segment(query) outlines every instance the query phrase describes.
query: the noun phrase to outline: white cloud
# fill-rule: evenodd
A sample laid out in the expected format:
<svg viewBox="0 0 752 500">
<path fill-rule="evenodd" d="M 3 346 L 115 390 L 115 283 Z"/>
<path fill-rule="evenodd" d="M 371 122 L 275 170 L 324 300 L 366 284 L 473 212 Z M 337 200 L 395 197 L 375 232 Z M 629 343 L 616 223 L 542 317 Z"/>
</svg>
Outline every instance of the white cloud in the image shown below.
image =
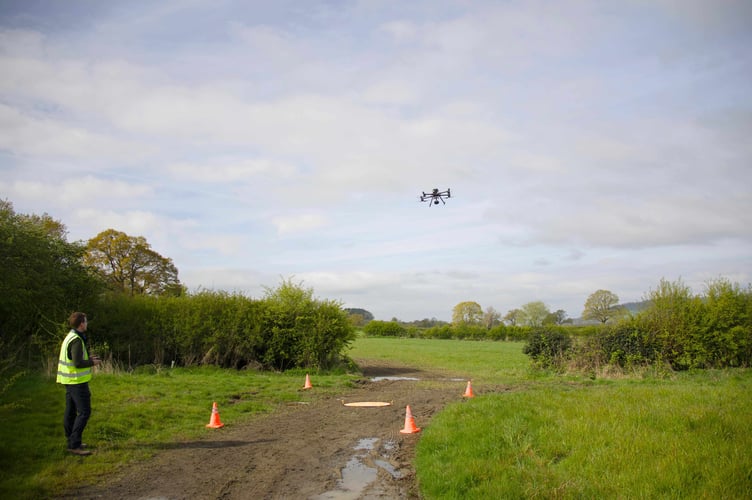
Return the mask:
<svg viewBox="0 0 752 500">
<path fill-rule="evenodd" d="M 154 192 L 152 186 L 132 184 L 121 181 L 109 181 L 89 175 L 82 178 L 64 179 L 58 182 L 22 180 L 0 185 L 13 199 L 26 201 L 37 199 L 57 200 L 60 206 L 91 203 L 93 199 L 99 199 L 112 203 L 114 199 L 127 200 L 152 196 Z"/>
<path fill-rule="evenodd" d="M 221 157 L 212 159 L 204 163 L 179 162 L 168 165 L 167 170 L 172 176 L 185 180 L 213 183 L 225 183 L 248 182 L 262 176 L 288 178 L 296 172 L 296 167 L 288 163 L 266 158 L 248 159 L 241 157 L 234 158 L 230 157 Z"/>
<path fill-rule="evenodd" d="M 700 282 L 705 277 L 723 273 L 747 283 L 750 279 L 751 147 L 747 138 L 752 130 L 748 56 L 750 8 L 743 2 L 666 1 L 621 3 L 361 2 L 331 6 L 319 3 L 302 4 L 174 2 L 141 8 L 136 19 L 115 3 L 89 10 L 86 23 L 70 9 L 17 7 L 24 15 L 0 17 L 0 190 L 21 212 L 48 212 L 68 226 L 71 237 L 88 239 L 107 227 L 146 237 L 155 250 L 174 259 L 186 284 L 249 290 L 252 294 L 290 274 L 304 277 L 316 291 L 388 318 L 448 317 L 454 304 L 468 299 L 505 311 L 536 299 L 576 315 L 591 291 L 604 287 L 631 301 L 664 276 Z M 453 199 L 435 208 L 417 202 L 418 193 L 433 188 L 452 188 Z"/>
<path fill-rule="evenodd" d="M 104 134 L 94 132 L 58 119 L 53 119 L 43 116 L 36 116 L 25 114 L 7 105 L 0 104 L 0 149 L 24 156 L 51 157 L 63 157 L 78 159 L 91 157 L 112 158 L 130 155 L 136 149 L 133 143 L 116 139 Z"/>
<path fill-rule="evenodd" d="M 281 235 L 293 234 L 315 230 L 327 224 L 327 219 L 324 215 L 315 213 L 305 213 L 301 214 L 285 215 L 272 217 L 272 222 L 277 228 L 278 233 Z"/>
</svg>

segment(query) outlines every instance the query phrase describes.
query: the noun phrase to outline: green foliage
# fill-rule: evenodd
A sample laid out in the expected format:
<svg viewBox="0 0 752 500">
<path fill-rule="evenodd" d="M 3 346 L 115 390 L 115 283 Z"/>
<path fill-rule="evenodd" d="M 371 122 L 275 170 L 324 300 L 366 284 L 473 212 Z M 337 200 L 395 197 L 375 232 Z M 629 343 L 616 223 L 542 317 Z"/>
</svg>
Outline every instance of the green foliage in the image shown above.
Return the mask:
<svg viewBox="0 0 752 500">
<path fill-rule="evenodd" d="M 705 297 L 692 295 L 688 287 L 680 281 L 670 282 L 662 279 L 657 289 L 650 293 L 650 306 L 637 316 L 637 322 L 644 337 L 644 342 L 655 350 L 656 356 L 668 363 L 675 369 L 703 368 L 733 366 L 749 366 L 752 362 L 752 289 L 743 290 L 725 280 L 718 280 L 709 284 Z"/>
<path fill-rule="evenodd" d="M 579 367 L 589 369 L 608 364 L 624 368 L 648 364 L 665 364 L 674 370 L 751 366 L 752 362 L 752 288 L 743 289 L 722 278 L 708 283 L 705 295 L 695 295 L 681 281 L 671 282 L 662 279 L 657 288 L 650 293 L 648 305 L 635 316 L 622 318 L 618 323 L 604 326 L 594 335 L 578 346 L 576 363 Z"/>
<path fill-rule="evenodd" d="M 444 325 L 440 326 L 434 326 L 422 331 L 421 337 L 428 339 L 450 339 L 454 337 L 454 328 L 450 325 Z"/>
<path fill-rule="evenodd" d="M 572 346 L 572 340 L 564 331 L 561 327 L 548 326 L 548 327 L 533 328 L 523 349 L 523 352 L 532 358 L 538 365 L 548 368 L 555 368 L 561 367 L 568 353 Z"/>
<path fill-rule="evenodd" d="M 521 341 L 526 340 L 529 336 L 533 328 L 526 326 L 507 326 L 504 330 L 506 336 L 506 340 Z"/>
<path fill-rule="evenodd" d="M 564 324 L 567 320 L 567 315 L 565 311 L 560 309 L 550 313 L 549 313 L 543 321 L 543 325 L 560 325 Z"/>
<path fill-rule="evenodd" d="M 480 325 L 483 319 L 483 311 L 480 305 L 477 302 L 469 301 L 459 303 L 453 308 L 452 319 L 452 325 Z"/>
<path fill-rule="evenodd" d="M 612 292 L 607 290 L 597 290 L 586 299 L 582 319 L 589 320 L 596 320 L 602 323 L 605 323 L 614 317 L 618 316 L 618 311 L 616 307 L 619 302 L 618 296 Z"/>
<path fill-rule="evenodd" d="M 97 270 L 103 281 L 107 283 L 111 290 L 120 293 L 126 293 L 132 296 L 141 294 L 154 295 L 181 295 L 184 290 L 178 279 L 178 270 L 170 258 L 165 258 L 153 250 L 144 237 L 133 237 L 112 228 L 100 233 L 88 241 L 84 258 L 86 264 Z"/>
<path fill-rule="evenodd" d="M 513 340 L 524 340 L 530 332 L 530 327 L 507 326 L 502 324 L 489 328 L 480 324 L 459 323 L 455 324 L 445 324 L 428 327 L 420 327 L 410 324 L 406 324 L 395 321 L 386 322 L 386 321 L 375 320 L 370 322 L 363 328 L 363 332 L 370 337 L 403 337 L 431 339 L 480 340 L 493 340 L 498 341 Z"/>
<path fill-rule="evenodd" d="M 488 330 L 486 327 L 476 324 L 461 323 L 453 326 L 453 338 L 464 340 L 476 340 L 485 339 Z"/>
<path fill-rule="evenodd" d="M 708 284 L 705 297 L 701 341 L 705 347 L 704 361 L 707 366 L 750 366 L 752 362 L 752 287 L 742 290 L 738 284 L 732 284 L 727 280 L 719 279 Z"/>
<path fill-rule="evenodd" d="M 548 318 L 551 313 L 546 305 L 541 301 L 533 301 L 522 306 L 521 311 L 521 318 L 519 319 L 522 324 L 533 327 L 537 327 L 543 325 L 545 320 Z"/>
<path fill-rule="evenodd" d="M 350 319 L 354 326 L 359 327 L 363 326 L 375 318 L 371 312 L 361 308 L 344 308 L 344 310 L 348 315 Z"/>
<path fill-rule="evenodd" d="M 520 309 L 511 309 L 507 313 L 502 319 L 506 322 L 511 326 L 515 326 L 522 325 L 524 320 L 524 312 Z"/>
<path fill-rule="evenodd" d="M 100 289 L 100 283 L 89 269 L 82 264 L 83 247 L 77 243 L 68 243 L 65 239 L 66 230 L 63 225 L 46 214 L 40 216 L 16 214 L 10 202 L 0 200 L 0 335 L 6 342 L 3 357 L 12 360 L 15 367 L 40 368 L 47 362 L 48 352 L 58 346 L 62 318 L 67 318 L 73 310 L 85 310 Z"/>
<path fill-rule="evenodd" d="M 388 322 L 379 320 L 372 320 L 362 329 L 367 336 L 384 337 L 401 337 L 406 336 L 406 329 L 401 324 L 396 321 L 392 321 Z"/>
<path fill-rule="evenodd" d="M 634 321 L 625 321 L 616 325 L 610 326 L 605 326 L 599 330 L 597 334 L 586 337 L 583 343 L 578 346 L 577 353 L 578 363 L 581 369 L 596 370 L 604 365 L 613 365 L 622 368 L 630 368 L 653 363 L 655 352 L 645 344 L 644 338 Z"/>
<path fill-rule="evenodd" d="M 313 299 L 313 289 L 306 289 L 287 280 L 282 282 L 275 290 L 268 289 L 265 297 L 261 303 L 262 308 L 260 333 L 262 338 L 261 350 L 257 350 L 257 357 L 264 365 L 283 370 L 295 366 L 330 368 L 339 361 L 338 355 L 354 338 L 354 329 L 349 320 L 347 313 L 343 311 L 340 304 L 334 301 Z"/>
<path fill-rule="evenodd" d="M 97 308 L 90 326 L 90 333 L 100 354 L 128 367 L 147 364 L 176 363 L 183 366 L 202 364 L 239 368 L 252 365 L 278 370 L 300 367 L 328 369 L 342 361 L 342 352 L 354 338 L 354 329 L 337 302 L 313 299 L 312 291 L 285 280 L 277 289 L 269 290 L 263 300 L 253 300 L 238 294 L 205 291 L 181 297 L 126 296 L 121 294 L 105 296 Z"/>
</svg>

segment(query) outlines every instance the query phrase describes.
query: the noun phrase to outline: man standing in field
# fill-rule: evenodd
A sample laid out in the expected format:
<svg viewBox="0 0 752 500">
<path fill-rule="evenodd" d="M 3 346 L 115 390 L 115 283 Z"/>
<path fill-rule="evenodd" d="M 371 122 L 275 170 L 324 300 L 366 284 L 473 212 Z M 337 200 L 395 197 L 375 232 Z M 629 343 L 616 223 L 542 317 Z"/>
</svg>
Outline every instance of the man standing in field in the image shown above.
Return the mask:
<svg viewBox="0 0 752 500">
<path fill-rule="evenodd" d="M 70 453 L 81 456 L 92 455 L 91 451 L 86 449 L 82 441 L 82 435 L 91 414 L 91 396 L 88 382 L 92 379 L 92 367 L 100 364 L 101 360 L 95 356 L 89 357 L 86 334 L 87 326 L 87 319 L 85 314 L 81 312 L 73 312 L 69 319 L 71 329 L 65 338 L 60 349 L 57 382 L 63 384 L 66 388 L 66 404 L 64 416 L 64 429 L 67 440 L 67 448 Z"/>
</svg>

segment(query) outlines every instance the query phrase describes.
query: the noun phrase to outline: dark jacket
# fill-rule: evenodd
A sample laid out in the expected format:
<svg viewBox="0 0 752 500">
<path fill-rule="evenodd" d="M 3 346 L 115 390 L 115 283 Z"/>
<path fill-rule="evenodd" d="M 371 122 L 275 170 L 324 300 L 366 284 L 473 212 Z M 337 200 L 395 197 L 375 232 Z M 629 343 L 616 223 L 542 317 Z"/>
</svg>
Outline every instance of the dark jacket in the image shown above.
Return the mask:
<svg viewBox="0 0 752 500">
<path fill-rule="evenodd" d="M 92 358 L 84 359 L 83 353 L 83 349 L 85 338 L 81 333 L 76 330 L 79 338 L 71 340 L 68 347 L 68 354 L 77 369 L 95 366 Z"/>
</svg>

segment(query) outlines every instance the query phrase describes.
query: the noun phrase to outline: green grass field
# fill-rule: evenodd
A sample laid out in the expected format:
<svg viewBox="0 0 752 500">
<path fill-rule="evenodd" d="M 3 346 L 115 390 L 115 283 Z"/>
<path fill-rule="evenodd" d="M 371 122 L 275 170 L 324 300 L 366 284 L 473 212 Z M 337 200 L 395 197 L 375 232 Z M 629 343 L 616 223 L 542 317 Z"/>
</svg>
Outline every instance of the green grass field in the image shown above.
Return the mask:
<svg viewBox="0 0 752 500">
<path fill-rule="evenodd" d="M 646 375 L 607 380 L 532 371 L 520 343 L 358 338 L 349 354 L 355 358 L 384 359 L 473 379 L 476 398 L 449 405 L 424 428 L 416 449 L 416 468 L 424 498 L 749 498 L 752 490 L 752 372 L 745 369 L 681 373 L 659 378 Z M 338 393 L 350 386 L 353 376 L 344 374 L 316 374 L 316 394 L 301 391 L 306 372 L 266 373 L 212 369 L 146 369 L 130 374 L 98 374 L 92 382 L 94 412 L 84 437 L 97 446 L 97 455 L 84 459 L 67 456 L 62 435 L 63 390 L 50 379 L 36 374 L 23 377 L 1 396 L 0 413 L 4 423 L 0 428 L 0 498 L 49 498 L 85 477 L 108 474 L 127 461 L 145 459 L 169 442 L 211 435 L 204 425 L 209 421 L 212 401 L 218 402 L 223 420 L 238 423 L 288 402 Z"/>
<path fill-rule="evenodd" d="M 477 398 L 450 405 L 425 428 L 416 450 L 416 468 L 423 495 L 429 499 L 551 498 L 752 498 L 752 372 L 748 370 L 700 371 L 657 378 L 648 374 L 606 380 L 548 374 L 531 370 L 520 343 L 392 339 L 359 339 L 352 352 L 355 357 L 383 358 L 453 372 L 472 378 Z M 484 385 L 508 387 L 501 392 L 483 394 Z"/>
</svg>

